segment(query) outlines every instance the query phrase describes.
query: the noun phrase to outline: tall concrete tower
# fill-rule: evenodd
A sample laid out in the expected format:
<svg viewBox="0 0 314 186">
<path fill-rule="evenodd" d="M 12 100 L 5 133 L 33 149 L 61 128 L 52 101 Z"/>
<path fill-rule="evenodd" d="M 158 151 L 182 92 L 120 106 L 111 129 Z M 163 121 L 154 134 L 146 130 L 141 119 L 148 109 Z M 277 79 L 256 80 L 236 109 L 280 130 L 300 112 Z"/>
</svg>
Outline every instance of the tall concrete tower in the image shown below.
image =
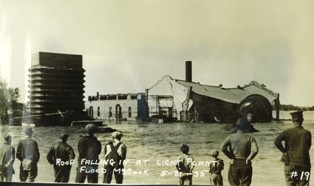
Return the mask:
<svg viewBox="0 0 314 186">
<path fill-rule="evenodd" d="M 82 66 L 82 55 L 65 54 L 42 52 L 40 52 L 33 55 L 31 67 L 29 70 L 29 106 L 31 121 L 37 125 L 63 125 L 65 121 L 64 119 L 67 115 L 75 113 L 82 113 L 84 108 L 84 73 L 85 71 Z"/>
</svg>

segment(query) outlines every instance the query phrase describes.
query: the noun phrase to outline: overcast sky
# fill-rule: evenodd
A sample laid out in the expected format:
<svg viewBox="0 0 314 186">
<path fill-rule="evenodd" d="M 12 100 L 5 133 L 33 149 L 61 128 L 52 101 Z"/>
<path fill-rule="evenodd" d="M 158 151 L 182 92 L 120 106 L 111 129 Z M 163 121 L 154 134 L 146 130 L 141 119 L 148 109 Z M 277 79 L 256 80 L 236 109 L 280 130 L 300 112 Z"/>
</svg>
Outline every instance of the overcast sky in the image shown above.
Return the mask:
<svg viewBox="0 0 314 186">
<path fill-rule="evenodd" d="M 94 95 L 97 91 L 101 94 L 116 93 L 133 93 L 142 92 L 153 85 L 165 75 L 169 75 L 176 79 L 185 79 L 185 61 L 192 61 L 193 75 L 193 81 L 211 85 L 223 84 L 227 88 L 247 84 L 253 80 L 265 85 L 276 93 L 280 93 L 281 103 L 303 106 L 314 106 L 314 77 L 313 73 L 314 65 L 314 1 L 265 0 L 261 1 L 252 0 L 238 1 L 215 0 L 46 0 L 0 0 L 0 76 L 8 81 L 10 87 L 20 87 L 23 102 L 26 100 L 27 82 L 27 75 L 32 53 L 36 53 L 40 51 L 75 54 L 83 55 L 83 66 L 86 71 L 85 96 Z"/>
</svg>

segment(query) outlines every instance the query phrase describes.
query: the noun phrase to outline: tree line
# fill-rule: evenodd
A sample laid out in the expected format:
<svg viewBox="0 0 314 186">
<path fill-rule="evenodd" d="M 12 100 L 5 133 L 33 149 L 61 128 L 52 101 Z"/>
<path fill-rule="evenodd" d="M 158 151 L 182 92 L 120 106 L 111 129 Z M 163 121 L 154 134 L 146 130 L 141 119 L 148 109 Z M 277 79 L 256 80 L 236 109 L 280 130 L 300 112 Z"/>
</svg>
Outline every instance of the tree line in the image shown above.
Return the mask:
<svg viewBox="0 0 314 186">
<path fill-rule="evenodd" d="M 290 104 L 281 104 L 280 109 L 280 110 L 285 111 L 297 110 L 308 111 L 314 111 L 314 106 L 308 107 L 303 107 L 297 106 Z"/>
<path fill-rule="evenodd" d="M 23 104 L 17 101 L 20 96 L 19 89 L 17 88 L 9 88 L 7 83 L 3 80 L 0 80 L 0 124 L 19 124 L 21 123 L 22 117 L 21 117 L 23 112 L 24 104 Z"/>
</svg>

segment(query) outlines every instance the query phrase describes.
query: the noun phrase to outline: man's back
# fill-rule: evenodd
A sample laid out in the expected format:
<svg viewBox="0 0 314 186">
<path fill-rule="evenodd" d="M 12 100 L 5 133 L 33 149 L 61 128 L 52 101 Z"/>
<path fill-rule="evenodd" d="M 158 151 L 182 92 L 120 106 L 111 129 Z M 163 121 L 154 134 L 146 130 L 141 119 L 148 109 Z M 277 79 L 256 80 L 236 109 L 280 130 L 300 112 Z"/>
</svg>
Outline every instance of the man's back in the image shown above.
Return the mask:
<svg viewBox="0 0 314 186">
<path fill-rule="evenodd" d="M 31 160 L 35 162 L 38 162 L 40 154 L 39 153 L 38 145 L 36 141 L 28 137 L 27 137 L 23 139 L 19 142 L 17 149 L 17 155 L 16 153 L 17 158 L 21 161 L 25 158 Z"/>
<path fill-rule="evenodd" d="M 96 137 L 92 136 L 82 136 L 78 143 L 79 159 L 85 158 L 89 160 L 98 160 L 98 157 L 101 151 L 101 144 L 97 139 Z"/>
<path fill-rule="evenodd" d="M 5 153 L 6 153 L 6 152 L 10 147 L 11 146 L 7 143 L 3 143 L 2 145 L 1 143 L 0 149 L 0 153 L 1 155 Z"/>
<path fill-rule="evenodd" d="M 1 143 L 0 150 L 0 164 L 5 165 L 12 157 L 13 155 L 14 157 L 13 151 L 14 153 L 14 148 L 10 145 L 7 143 L 3 143 L 2 145 Z"/>
<path fill-rule="evenodd" d="M 57 143 L 51 147 L 50 151 L 49 151 L 47 156 L 48 160 L 51 164 L 54 164 L 57 158 L 59 158 L 63 161 L 67 161 L 75 158 L 75 154 L 72 147 L 66 143 L 64 142 L 59 142 Z"/>
<path fill-rule="evenodd" d="M 221 174 L 221 173 L 224 168 L 224 164 L 223 160 L 222 160 L 218 158 L 217 159 L 210 161 L 209 168 L 209 173 L 214 174 Z"/>
<path fill-rule="evenodd" d="M 285 130 L 276 138 L 275 143 L 276 145 L 280 145 L 282 141 L 285 141 L 285 147 L 284 147 L 288 154 L 290 159 L 291 164 L 298 166 L 304 166 L 302 167 L 310 166 L 310 157 L 309 152 L 311 145 L 311 132 L 305 129 L 301 126 L 297 126 L 297 127 L 290 128 Z"/>
<path fill-rule="evenodd" d="M 55 154 L 55 156 L 61 159 L 62 160 L 66 161 L 70 159 L 74 159 L 74 155 L 75 157 L 73 150 L 71 146 L 66 143 L 62 142 L 59 142 L 56 149 Z"/>
<path fill-rule="evenodd" d="M 112 150 L 112 147 L 115 148 L 118 154 L 121 158 L 122 160 L 126 159 L 126 145 L 121 142 L 122 141 L 116 142 L 111 141 L 110 143 L 109 141 L 109 143 L 105 145 L 105 158 L 107 157 Z"/>
<path fill-rule="evenodd" d="M 255 138 L 241 131 L 239 131 L 229 136 L 228 136 L 222 145 L 222 151 L 230 158 L 241 158 L 246 159 L 250 154 L 251 153 L 257 153 L 258 151 L 257 143 L 256 142 Z M 228 146 L 230 147 L 229 151 L 227 150 Z"/>
<path fill-rule="evenodd" d="M 187 173 L 191 173 L 194 168 L 194 159 L 192 155 L 188 154 L 183 154 L 179 156 L 177 162 L 178 160 L 177 168 L 179 171 Z"/>
</svg>

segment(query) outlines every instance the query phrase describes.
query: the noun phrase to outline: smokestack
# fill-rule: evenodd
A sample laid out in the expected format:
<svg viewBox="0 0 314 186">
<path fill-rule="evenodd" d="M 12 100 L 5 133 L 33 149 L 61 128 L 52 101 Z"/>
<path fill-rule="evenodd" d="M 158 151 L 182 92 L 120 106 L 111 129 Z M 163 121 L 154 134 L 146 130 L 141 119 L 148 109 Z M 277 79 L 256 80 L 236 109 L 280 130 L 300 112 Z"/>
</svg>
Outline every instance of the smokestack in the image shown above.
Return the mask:
<svg viewBox="0 0 314 186">
<path fill-rule="evenodd" d="M 186 81 L 188 82 L 192 82 L 192 61 L 186 61 Z"/>
</svg>

